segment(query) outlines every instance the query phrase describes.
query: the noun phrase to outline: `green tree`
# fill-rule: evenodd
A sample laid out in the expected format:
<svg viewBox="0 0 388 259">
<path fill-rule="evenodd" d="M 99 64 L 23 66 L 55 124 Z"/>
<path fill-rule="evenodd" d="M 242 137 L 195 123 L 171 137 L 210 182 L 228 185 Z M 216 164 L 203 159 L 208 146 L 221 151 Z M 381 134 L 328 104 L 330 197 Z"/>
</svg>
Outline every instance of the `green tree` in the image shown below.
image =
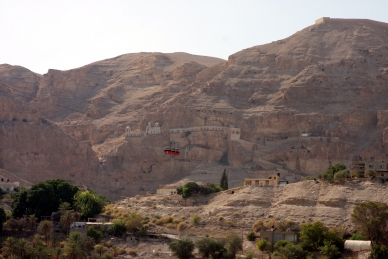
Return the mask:
<svg viewBox="0 0 388 259">
<path fill-rule="evenodd" d="M 388 250 L 386 246 L 384 245 L 379 245 L 375 244 L 377 245 L 373 245 L 370 257 L 373 259 L 384 259 L 388 258 Z"/>
<path fill-rule="evenodd" d="M 95 226 L 90 226 L 87 230 L 87 236 L 92 238 L 97 244 L 100 243 L 103 237 L 103 233 L 99 230 L 94 227 Z"/>
<path fill-rule="evenodd" d="M 220 241 L 208 238 L 204 238 L 200 240 L 198 240 L 195 244 L 195 245 L 198 249 L 198 251 L 204 259 L 205 258 L 209 258 L 210 256 L 213 258 L 217 258 L 221 256 L 225 249 L 224 244 Z"/>
<path fill-rule="evenodd" d="M 351 216 L 352 223 L 355 225 L 360 233 L 369 239 L 374 243 L 379 244 L 383 244 L 387 240 L 388 220 L 388 206 L 386 203 L 374 202 L 362 202 L 355 207 Z"/>
<path fill-rule="evenodd" d="M 304 249 L 304 250 L 313 251 L 318 251 L 319 248 L 324 245 L 324 242 L 325 236 L 328 230 L 324 225 L 322 222 L 316 222 L 312 223 L 308 223 L 301 225 L 300 239 L 302 240 L 302 244 L 301 244 Z"/>
<path fill-rule="evenodd" d="M 50 180 L 43 182 L 38 183 L 34 185 L 29 189 L 24 189 L 19 192 L 15 194 L 12 204 L 12 216 L 16 218 L 20 218 L 24 215 L 30 215 L 34 214 L 37 218 L 41 218 L 43 216 L 51 215 L 52 212 L 58 210 L 59 206 L 62 202 L 67 202 L 72 205 L 74 195 L 77 193 L 78 189 L 77 187 L 69 184 L 63 180 L 58 179 L 56 180 Z"/>
<path fill-rule="evenodd" d="M 295 244 L 289 241 L 283 240 L 279 241 L 274 245 L 274 248 L 276 251 L 280 256 L 280 258 L 291 259 L 307 258 L 306 257 L 306 251 L 303 250 L 300 245 L 295 245 Z"/>
<path fill-rule="evenodd" d="M 319 176 L 320 179 L 323 180 L 330 182 L 333 182 L 335 173 L 339 172 L 340 171 L 346 170 L 346 166 L 344 164 L 340 164 L 338 163 L 334 165 L 332 165 L 330 164 L 326 170 L 327 171 L 322 172 Z"/>
<path fill-rule="evenodd" d="M 242 250 L 242 247 L 243 241 L 239 234 L 233 233 L 231 233 L 231 234 L 227 236 L 225 244 L 225 246 L 228 251 L 233 257 L 234 258 L 237 252 Z"/>
<path fill-rule="evenodd" d="M 89 190 L 81 192 L 80 191 L 75 194 L 74 199 L 74 206 L 77 210 L 81 212 L 81 217 L 85 219 L 89 218 L 90 217 L 94 217 L 94 216 L 102 211 L 106 202 L 107 202 L 106 198 L 97 194 L 92 190 Z"/>
<path fill-rule="evenodd" d="M 122 221 L 116 221 L 111 225 L 109 229 L 109 233 L 113 235 L 114 236 L 120 237 L 121 236 L 127 231 L 125 223 Z"/>
<path fill-rule="evenodd" d="M 343 180 L 347 178 L 349 178 L 349 171 L 346 169 L 344 170 L 339 171 L 334 174 L 334 180 L 339 181 Z"/>
<path fill-rule="evenodd" d="M 174 256 L 176 256 L 180 259 L 188 259 L 192 257 L 193 256 L 192 253 L 194 249 L 194 244 L 191 240 L 187 239 L 183 239 L 170 243 L 169 245 L 169 249 L 173 252 Z"/>
<path fill-rule="evenodd" d="M 199 187 L 197 183 L 193 182 L 189 182 L 183 186 L 182 195 L 183 198 L 187 198 L 191 196 L 194 193 L 199 193 Z"/>
<path fill-rule="evenodd" d="M 284 247 L 288 245 L 292 245 L 293 243 L 289 241 L 285 240 L 281 240 L 277 242 L 276 242 L 274 246 L 275 251 L 276 250 L 282 247 Z"/>
<path fill-rule="evenodd" d="M 256 247 L 261 251 L 266 252 L 268 253 L 270 249 L 271 243 L 264 239 L 262 239 L 256 243 Z"/>
<path fill-rule="evenodd" d="M 341 253 L 338 247 L 331 242 L 326 240 L 324 240 L 324 246 L 320 247 L 319 251 L 329 259 L 335 259 L 340 257 Z"/>
<path fill-rule="evenodd" d="M 220 186 L 223 190 L 227 190 L 228 188 L 228 175 L 226 173 L 226 169 L 224 169 L 222 176 L 220 180 Z"/>
<path fill-rule="evenodd" d="M 7 219 L 5 211 L 3 207 L 1 207 L 0 210 L 0 233 L 1 233 L 3 229 L 3 225 L 4 223 Z"/>
<path fill-rule="evenodd" d="M 326 245 L 325 242 L 326 240 L 326 243 L 330 243 L 332 245 L 336 246 L 341 253 L 344 248 L 344 242 L 343 238 L 339 236 L 336 232 L 332 230 L 329 230 L 325 233 L 324 238 L 324 245 Z"/>
</svg>

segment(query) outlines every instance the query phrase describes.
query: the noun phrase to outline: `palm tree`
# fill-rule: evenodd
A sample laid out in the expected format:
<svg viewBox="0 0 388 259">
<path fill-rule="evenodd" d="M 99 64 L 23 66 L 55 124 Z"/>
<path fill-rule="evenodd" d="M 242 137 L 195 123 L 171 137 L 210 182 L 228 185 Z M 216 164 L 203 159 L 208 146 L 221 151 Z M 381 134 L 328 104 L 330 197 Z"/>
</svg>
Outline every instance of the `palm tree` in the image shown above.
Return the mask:
<svg viewBox="0 0 388 259">
<path fill-rule="evenodd" d="M 30 231 L 34 230 L 37 222 L 37 219 L 34 214 L 30 215 L 28 217 L 28 222 Z"/>
<path fill-rule="evenodd" d="M 29 243 L 28 243 L 26 239 L 22 238 L 16 242 L 16 248 L 18 252 L 18 254 L 21 258 L 25 258 L 32 252 L 32 248 Z"/>
<path fill-rule="evenodd" d="M 71 233 L 70 234 L 66 241 L 68 242 L 66 243 L 73 243 L 82 244 L 83 242 L 83 238 L 81 233 L 77 231 Z"/>
<path fill-rule="evenodd" d="M 35 234 L 33 237 L 31 244 L 32 244 L 32 247 L 43 246 L 43 243 L 39 234 Z"/>
<path fill-rule="evenodd" d="M 59 210 L 62 211 L 70 210 L 71 208 L 71 204 L 67 202 L 62 202 L 59 206 Z"/>
<path fill-rule="evenodd" d="M 98 256 L 101 256 L 105 249 L 103 249 L 105 248 L 101 245 L 98 244 L 94 246 L 94 251 L 100 255 Z"/>
<path fill-rule="evenodd" d="M 62 249 L 60 247 L 56 247 L 58 248 L 55 248 L 53 252 L 52 259 L 60 259 L 62 256 Z"/>
<path fill-rule="evenodd" d="M 86 236 L 83 240 L 83 244 L 87 251 L 88 251 L 92 250 L 95 244 L 94 239 L 90 238 L 92 237 Z"/>
<path fill-rule="evenodd" d="M 45 236 L 45 240 L 47 244 L 48 237 L 53 230 L 54 228 L 53 222 L 46 220 L 42 220 L 44 221 L 41 221 L 38 228 L 39 228 L 41 234 Z"/>
<path fill-rule="evenodd" d="M 3 255 L 7 257 L 12 258 L 16 256 L 18 251 L 17 248 L 17 241 L 16 239 L 12 237 L 8 237 L 3 243 L 3 247 L 1 249 L 2 255 Z"/>
<path fill-rule="evenodd" d="M 69 234 L 69 230 L 70 226 L 74 221 L 75 220 L 73 215 L 70 211 L 66 210 L 67 211 L 63 211 L 62 216 L 61 214 L 60 220 L 64 225 L 66 229 L 66 233 L 67 235 Z"/>
<path fill-rule="evenodd" d="M 67 243 L 64 248 L 64 255 L 66 259 L 84 259 L 86 258 L 86 254 L 79 243 L 75 243 L 69 242 L 71 243 Z"/>
<path fill-rule="evenodd" d="M 50 235 L 48 242 L 48 244 L 45 244 L 52 248 L 56 248 L 59 245 L 60 241 L 58 236 L 54 233 L 55 234 Z"/>
<path fill-rule="evenodd" d="M 48 258 L 48 256 L 47 252 L 46 247 L 42 246 L 38 246 L 34 249 L 33 250 L 33 257 L 31 258 L 38 259 L 44 259 Z"/>
</svg>

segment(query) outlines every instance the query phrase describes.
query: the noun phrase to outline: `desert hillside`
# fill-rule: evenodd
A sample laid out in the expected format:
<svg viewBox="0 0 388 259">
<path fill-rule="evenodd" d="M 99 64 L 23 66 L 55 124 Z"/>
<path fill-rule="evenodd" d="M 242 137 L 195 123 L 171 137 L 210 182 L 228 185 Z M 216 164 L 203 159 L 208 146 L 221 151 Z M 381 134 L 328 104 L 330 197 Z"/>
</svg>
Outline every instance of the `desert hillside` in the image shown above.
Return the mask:
<svg viewBox="0 0 388 259">
<path fill-rule="evenodd" d="M 388 199 L 384 195 L 387 191 L 387 185 L 376 182 L 364 181 L 360 182 L 355 180 L 340 184 L 316 183 L 312 180 L 276 187 L 242 187 L 206 196 L 192 196 L 185 201 L 178 195 L 158 195 L 128 198 L 115 203 L 116 208 L 123 209 L 127 211 L 139 213 L 150 218 L 157 216 L 161 217 L 170 216 L 177 218 L 185 218 L 188 222 L 195 213 L 201 217 L 201 231 L 196 231 L 194 226 L 187 232 L 198 233 L 209 233 L 222 236 L 235 227 L 241 227 L 244 231 L 248 231 L 256 220 L 262 220 L 266 222 L 273 220 L 279 224 L 283 219 L 297 223 L 294 227 L 298 229 L 298 225 L 310 222 L 320 221 L 329 227 L 345 228 L 349 233 L 354 229 L 351 220 L 351 215 L 355 206 L 364 201 L 374 201 L 388 203 Z M 165 230 L 174 233 L 175 229 Z"/>
<path fill-rule="evenodd" d="M 127 54 L 66 71 L 50 69 L 46 74 L 40 75 L 18 66 L 0 65 L 0 95 L 13 101 L 21 102 L 57 126 L 55 130 L 60 132 L 56 136 L 58 150 L 66 150 L 59 155 L 33 137 L 34 149 L 46 149 L 56 166 L 44 166 L 48 158 L 24 156 L 28 148 L 8 142 L 2 143 L 1 149 L 12 151 L 14 159 L 22 161 L 23 170 L 16 169 L 9 160 L 8 153 L 0 152 L 1 168 L 16 174 L 29 169 L 41 172 L 42 177 L 28 178 L 29 182 L 43 180 L 45 175 L 52 175 L 64 169 L 59 161 L 75 161 L 71 155 L 76 147 L 84 147 L 82 167 L 66 166 L 66 175 L 93 175 L 93 179 L 82 180 L 113 199 L 123 196 L 155 192 L 158 187 L 184 178 L 200 181 L 218 181 L 224 168 L 228 170 L 231 186 L 237 186 L 246 177 L 266 177 L 279 172 L 283 179 L 293 180 L 295 170 L 302 175 L 318 175 L 329 163 L 341 162 L 349 166 L 352 160 L 385 160 L 388 153 L 387 144 L 388 108 L 386 100 L 388 81 L 388 24 L 367 20 L 328 19 L 314 24 L 297 32 L 289 37 L 268 44 L 252 47 L 233 54 L 226 60 L 180 53 L 145 53 Z M 181 153 L 176 157 L 165 155 L 162 149 L 173 142 L 178 143 Z M 16 139 L 24 133 L 15 127 L 14 131 L 6 129 L 7 139 Z M 42 134 L 37 128 L 27 128 L 31 136 Z M 75 143 L 70 149 L 69 143 Z"/>
</svg>

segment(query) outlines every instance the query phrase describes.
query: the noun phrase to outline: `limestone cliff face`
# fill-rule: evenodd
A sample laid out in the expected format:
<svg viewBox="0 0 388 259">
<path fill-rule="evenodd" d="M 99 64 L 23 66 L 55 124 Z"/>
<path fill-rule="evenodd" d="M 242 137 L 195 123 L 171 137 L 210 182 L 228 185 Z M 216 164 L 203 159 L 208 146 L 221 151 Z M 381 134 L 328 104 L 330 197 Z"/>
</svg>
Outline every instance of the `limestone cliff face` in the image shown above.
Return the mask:
<svg viewBox="0 0 388 259">
<path fill-rule="evenodd" d="M 33 183 L 49 179 L 55 179 L 60 178 L 76 185 L 85 185 L 94 187 L 97 183 L 95 180 L 98 175 L 98 170 L 99 162 L 95 153 L 91 148 L 64 133 L 57 125 L 38 114 L 36 110 L 29 108 L 26 104 L 7 98 L 0 96 L 0 164 L 1 168 L 15 174 L 17 177 Z"/>
<path fill-rule="evenodd" d="M 292 174 L 298 157 L 302 173 L 313 175 L 320 173 L 329 163 L 341 162 L 349 165 L 353 158 L 384 160 L 388 151 L 388 105 L 385 99 L 388 85 L 388 28 L 386 24 L 362 20 L 329 20 L 306 28 L 285 39 L 243 50 L 230 56 L 227 61 L 181 53 L 140 53 L 124 55 L 90 64 L 83 67 L 67 71 L 49 70 L 43 77 L 18 67 L 0 66 L 0 88 L 9 91 L 4 95 L 14 98 L 21 98 L 17 93 L 7 90 L 16 87 L 28 90 L 35 99 L 24 99 L 41 114 L 59 125 L 62 130 L 84 144 L 92 146 L 100 161 L 98 181 L 102 191 L 116 197 L 154 191 L 159 185 L 185 177 L 204 181 L 218 179 L 226 165 L 231 175 L 231 180 L 237 185 L 245 177 L 280 172 L 283 177 Z M 180 156 L 174 158 L 163 155 L 163 148 L 171 141 L 178 142 L 182 151 Z M 161 135 L 143 135 L 148 122 L 159 122 Z M 222 129 L 193 131 L 194 127 L 202 126 L 217 127 Z M 127 126 L 131 129 L 132 137 L 124 137 Z M 232 137 L 234 127 L 239 129 L 238 137 Z M 175 134 L 171 129 L 180 130 Z"/>
</svg>

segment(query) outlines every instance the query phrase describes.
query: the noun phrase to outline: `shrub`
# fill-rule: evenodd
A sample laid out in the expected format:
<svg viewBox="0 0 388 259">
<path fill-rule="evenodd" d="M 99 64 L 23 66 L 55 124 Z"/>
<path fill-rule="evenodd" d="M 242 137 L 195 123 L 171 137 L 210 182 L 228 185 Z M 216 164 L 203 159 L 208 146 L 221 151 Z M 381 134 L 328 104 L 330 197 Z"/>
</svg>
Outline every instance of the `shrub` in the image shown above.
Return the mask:
<svg viewBox="0 0 388 259">
<path fill-rule="evenodd" d="M 295 222 L 288 220 L 284 220 L 280 221 L 277 225 L 277 228 L 281 231 L 287 231 L 287 229 L 292 228 L 295 224 Z"/>
<path fill-rule="evenodd" d="M 94 241 L 97 244 L 101 242 L 99 241 L 101 241 L 103 237 L 103 233 L 95 228 L 96 227 L 92 226 L 88 228 L 87 232 L 87 236 L 91 237 Z"/>
<path fill-rule="evenodd" d="M 191 223 L 195 225 L 199 224 L 200 220 L 201 222 L 201 218 L 198 214 L 194 214 L 191 218 Z"/>
<path fill-rule="evenodd" d="M 113 235 L 114 236 L 118 236 L 118 237 L 123 235 L 126 231 L 126 227 L 124 222 L 122 221 L 117 221 L 112 224 L 109 229 L 109 233 Z"/>
<path fill-rule="evenodd" d="M 254 232 L 252 231 L 250 232 L 246 235 L 247 240 L 251 241 L 255 241 L 256 237 Z"/>
<path fill-rule="evenodd" d="M 384 245 L 373 245 L 370 257 L 373 259 L 388 258 L 388 250 L 386 246 Z"/>
<path fill-rule="evenodd" d="M 226 240 L 226 247 L 229 253 L 235 256 L 235 255 L 238 251 L 242 250 L 242 245 L 243 241 L 241 237 L 237 234 L 235 233 L 233 233 L 229 235 Z"/>
<path fill-rule="evenodd" d="M 266 239 L 262 239 L 256 243 L 256 247 L 261 251 L 266 252 L 268 252 L 270 247 L 271 243 L 265 240 Z"/>
<path fill-rule="evenodd" d="M 267 229 L 271 229 L 272 227 L 277 228 L 277 224 L 278 225 L 276 220 L 274 219 L 269 220 L 268 223 L 267 221 L 265 225 Z"/>
<path fill-rule="evenodd" d="M 181 232 L 182 231 L 186 229 L 187 228 L 187 224 L 184 222 L 180 222 L 177 226 L 177 230 Z"/>
<path fill-rule="evenodd" d="M 253 259 L 253 252 L 249 252 L 245 257 L 245 259 Z"/>
<path fill-rule="evenodd" d="M 261 220 L 257 220 L 257 222 L 256 220 L 252 226 L 252 230 L 255 232 L 258 232 L 262 230 L 265 230 L 266 228 L 263 221 Z"/>
<path fill-rule="evenodd" d="M 204 258 L 209 258 L 211 255 L 211 258 L 215 258 L 214 257 L 218 258 L 223 252 L 224 251 L 224 247 L 223 243 L 217 240 L 212 239 L 208 238 L 204 238 L 202 239 L 197 241 L 196 244 L 195 244 L 198 249 L 198 251 L 202 256 Z"/>
<path fill-rule="evenodd" d="M 169 248 L 173 253 L 176 256 L 180 259 L 188 259 L 192 257 L 192 253 L 194 249 L 194 244 L 191 240 L 187 239 L 183 239 L 171 243 L 169 244 Z"/>
<path fill-rule="evenodd" d="M 166 217 L 160 218 L 160 219 L 156 221 L 156 225 L 164 225 L 170 223 L 174 222 L 173 221 L 173 217 L 169 216 L 164 216 Z"/>
<path fill-rule="evenodd" d="M 367 238 L 366 238 L 360 233 L 355 233 L 348 239 L 351 240 L 367 240 Z"/>
<path fill-rule="evenodd" d="M 175 229 L 177 226 L 178 225 L 173 223 L 169 223 L 165 225 L 167 228 L 171 229 Z"/>
<path fill-rule="evenodd" d="M 334 180 L 345 180 L 343 179 L 349 178 L 349 171 L 345 169 L 346 170 L 343 170 L 339 171 L 334 174 Z"/>
<path fill-rule="evenodd" d="M 127 253 L 132 256 L 136 256 L 138 252 L 138 250 L 136 249 L 129 249 L 128 248 Z"/>
<path fill-rule="evenodd" d="M 230 226 L 228 227 L 233 227 L 234 225 L 233 221 L 228 219 L 228 220 L 225 221 L 225 225 Z"/>
</svg>

